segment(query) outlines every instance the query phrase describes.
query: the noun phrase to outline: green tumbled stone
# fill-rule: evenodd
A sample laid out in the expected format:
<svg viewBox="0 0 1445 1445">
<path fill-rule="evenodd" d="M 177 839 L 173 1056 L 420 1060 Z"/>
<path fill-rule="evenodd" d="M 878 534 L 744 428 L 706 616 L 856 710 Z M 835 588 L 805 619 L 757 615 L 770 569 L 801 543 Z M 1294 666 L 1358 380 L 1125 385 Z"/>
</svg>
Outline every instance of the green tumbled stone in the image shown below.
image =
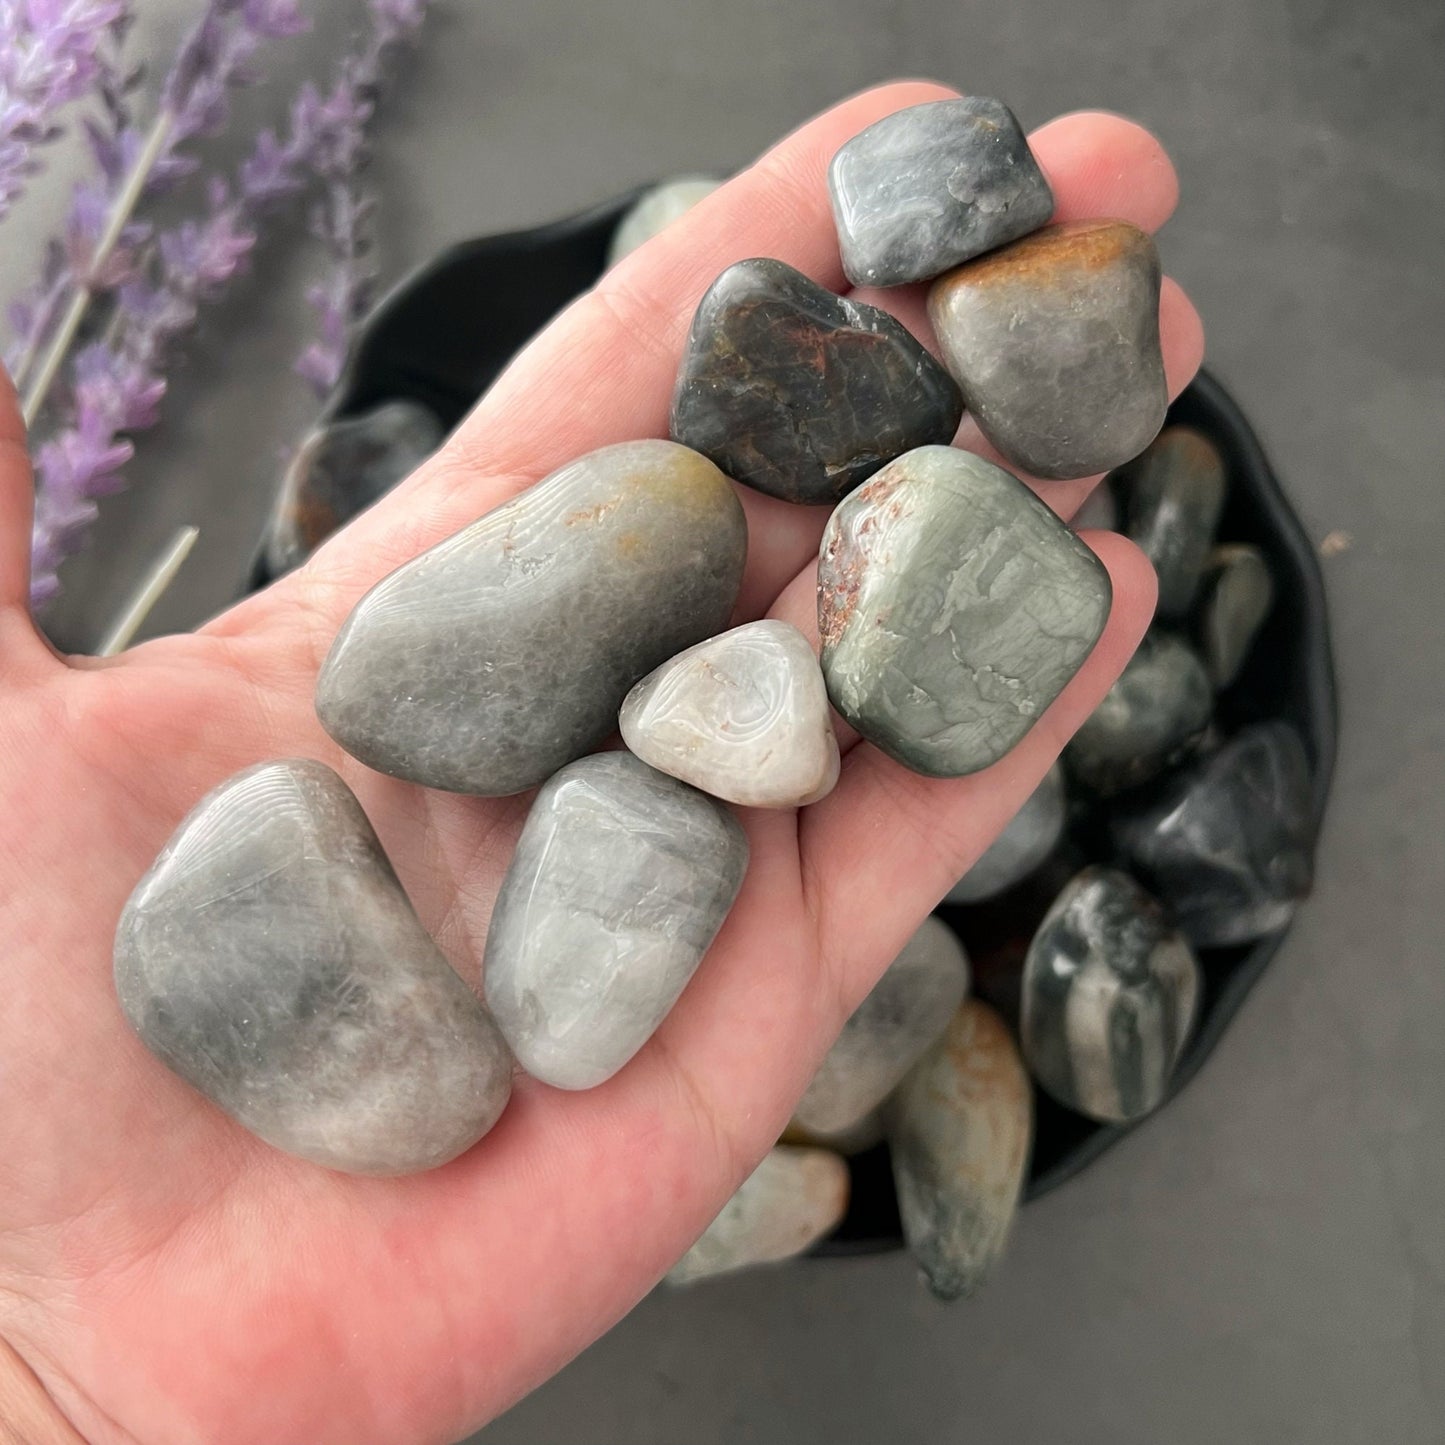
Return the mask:
<svg viewBox="0 0 1445 1445">
<path fill-rule="evenodd" d="M 900 763 L 927 776 L 958 776 L 986 768 L 1019 742 L 1083 664 L 1104 629 L 1111 602 L 1110 577 L 1100 561 L 1026 486 L 997 466 L 962 450 L 933 445 L 898 458 L 840 505 L 828 524 L 821 546 L 818 597 L 823 669 L 833 705 L 858 731 Z"/>
</svg>

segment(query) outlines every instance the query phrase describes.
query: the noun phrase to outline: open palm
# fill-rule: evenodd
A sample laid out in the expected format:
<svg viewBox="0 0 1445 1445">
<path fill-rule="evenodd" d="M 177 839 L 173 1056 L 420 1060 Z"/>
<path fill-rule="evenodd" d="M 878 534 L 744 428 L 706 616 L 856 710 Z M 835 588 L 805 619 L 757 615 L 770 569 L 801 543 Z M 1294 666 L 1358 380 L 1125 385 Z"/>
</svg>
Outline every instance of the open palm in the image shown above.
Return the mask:
<svg viewBox="0 0 1445 1445">
<path fill-rule="evenodd" d="M 685 330 L 701 291 L 731 261 L 777 255 L 832 288 L 843 287 L 823 180 L 836 146 L 885 113 L 950 92 L 910 83 L 861 95 L 805 126 L 583 297 L 514 364 L 439 456 L 291 576 L 191 635 L 153 641 L 111 662 L 58 659 L 34 631 L 25 607 L 30 480 L 12 395 L 0 395 L 0 799 L 0 947 L 7 993 L 0 1019 L 0 1337 L 88 1441 L 177 1445 L 401 1445 L 452 1440 L 504 1409 L 627 1311 L 685 1249 L 770 1144 L 842 1021 L 945 889 L 990 842 L 1120 670 L 1150 618 L 1154 588 L 1146 563 L 1118 537 L 1091 537 L 1114 577 L 1115 611 L 1094 656 L 1020 747 L 988 772 L 948 783 L 916 777 L 850 737 L 837 792 L 806 812 L 743 813 L 753 855 L 740 900 L 694 981 L 655 1039 L 616 1077 L 591 1093 L 563 1094 L 523 1079 L 496 1130 L 463 1157 L 426 1175 L 388 1180 L 345 1177 L 283 1155 L 255 1140 L 151 1058 L 125 1024 L 110 985 L 112 932 L 126 895 L 199 795 L 236 769 L 271 756 L 312 756 L 337 767 L 360 796 L 425 924 L 462 975 L 476 984 L 488 917 L 527 803 L 436 794 L 371 773 L 338 752 L 310 707 L 316 671 L 341 620 L 373 581 L 573 456 L 609 442 L 665 434 L 667 402 Z M 1174 174 L 1154 140 L 1116 117 L 1082 114 L 1056 121 L 1032 138 L 1064 216 L 1117 215 L 1156 228 L 1174 205 Z M 739 619 L 782 615 L 814 634 L 811 566 L 825 514 L 746 493 L 751 549 Z M 1162 320 L 1168 379 L 1177 393 L 1199 363 L 1200 329 L 1184 295 L 1166 283 Z M 919 295 L 873 296 L 928 339 Z M 1089 487 L 1065 482 L 1046 495 L 1068 513 Z"/>
</svg>

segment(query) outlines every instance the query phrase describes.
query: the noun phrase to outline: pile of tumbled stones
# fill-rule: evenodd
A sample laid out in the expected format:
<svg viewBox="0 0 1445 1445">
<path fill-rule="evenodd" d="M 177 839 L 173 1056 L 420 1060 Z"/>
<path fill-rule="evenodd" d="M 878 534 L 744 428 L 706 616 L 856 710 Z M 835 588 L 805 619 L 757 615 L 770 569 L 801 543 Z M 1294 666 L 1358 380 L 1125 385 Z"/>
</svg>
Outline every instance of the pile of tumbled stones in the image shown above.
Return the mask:
<svg viewBox="0 0 1445 1445">
<path fill-rule="evenodd" d="M 1192 750 L 1269 604 L 1269 572 L 1252 548 L 1209 550 L 1224 488 L 1217 456 L 1192 432 L 1159 432 L 1167 403 L 1158 334 L 1159 262 L 1149 237 L 1120 220 L 1048 224 L 1054 199 L 1013 115 L 997 101 L 975 98 L 924 105 L 884 119 L 842 147 L 829 175 L 845 272 L 860 287 L 930 282 L 929 310 L 947 370 L 885 311 L 831 293 L 777 259 L 747 259 L 723 271 L 701 300 L 681 359 L 668 440 L 629 441 L 582 456 L 380 581 L 353 609 L 319 674 L 315 709 L 333 739 L 371 769 L 430 788 L 494 798 L 538 788 L 497 900 L 484 951 L 484 1001 L 462 982 L 419 922 L 357 800 L 334 770 L 312 760 L 266 762 L 225 781 L 188 815 L 130 899 L 116 935 L 116 986 L 125 1013 L 151 1051 L 238 1121 L 277 1147 L 340 1171 L 394 1175 L 442 1165 L 484 1136 L 507 1106 L 515 1066 L 555 1088 L 591 1089 L 627 1065 L 675 1004 L 730 910 L 749 860 L 746 836 L 727 805 L 795 809 L 827 796 L 840 772 L 829 704 L 867 740 L 915 772 L 949 778 L 988 768 L 1024 736 L 1091 653 L 1110 610 L 1109 576 L 1091 551 L 1012 473 L 950 445 L 966 408 L 1003 458 L 1039 478 L 1079 477 L 1135 461 L 1120 489 L 1129 527 L 1160 567 L 1163 621 L 1070 749 L 1066 769 L 1078 791 L 1130 797 Z M 1136 1119 L 1162 1100 L 1200 994 L 1193 944 L 1237 942 L 1281 926 L 1308 879 L 1281 862 L 1304 852 L 1305 762 L 1289 730 L 1264 726 L 1216 747 L 1119 820 L 1119 848 L 1163 905 L 1123 871 L 1090 867 L 1067 885 L 1039 926 L 1021 981 L 1020 1050 L 1003 1015 L 969 995 L 969 963 L 950 929 L 928 920 L 846 1025 L 799 1106 L 792 1127 L 673 1273 L 680 1280 L 797 1253 L 834 1228 L 848 1204 L 846 1153 L 888 1139 L 905 1236 L 939 1295 L 971 1292 L 1002 1249 L 1028 1164 L 1034 1079 L 1068 1106 L 1099 1120 Z M 735 485 L 832 510 L 819 553 L 819 657 L 799 630 L 771 619 L 728 629 L 742 579 L 748 533 Z M 955 891 L 962 901 L 1007 889 L 1054 851 L 1066 817 L 1058 769 Z M 619 728 L 626 750 L 597 751 Z M 1179 624 L 1198 618 L 1198 648 Z"/>
</svg>

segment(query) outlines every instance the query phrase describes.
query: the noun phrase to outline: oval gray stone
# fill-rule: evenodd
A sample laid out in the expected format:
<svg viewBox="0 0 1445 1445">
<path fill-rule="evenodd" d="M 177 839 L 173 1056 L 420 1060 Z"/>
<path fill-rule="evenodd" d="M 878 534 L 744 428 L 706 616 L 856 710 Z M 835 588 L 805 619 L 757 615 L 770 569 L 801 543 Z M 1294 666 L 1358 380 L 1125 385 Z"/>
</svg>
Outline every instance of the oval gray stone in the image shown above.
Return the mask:
<svg viewBox="0 0 1445 1445">
<path fill-rule="evenodd" d="M 791 807 L 816 801 L 831 791 L 839 775 L 840 759 L 821 670 L 809 642 L 793 625 L 766 618 L 738 627 L 686 650 L 640 681 L 623 701 L 619 729 L 628 747 L 647 764 L 718 797 L 744 806 Z"/>
<path fill-rule="evenodd" d="M 1095 555 L 1029 489 L 1008 473 L 965 450 L 926 446 L 897 459 L 837 507 L 825 530 L 820 551 L 818 598 L 823 670 L 833 705 L 863 736 L 914 772 L 952 777 L 983 769 L 1004 755 L 1025 735 L 1087 658 L 1104 629 L 1112 597 L 1108 573 Z"/>
<path fill-rule="evenodd" d="M 734 901 L 747 867 L 748 845 L 743 830 L 724 806 L 622 751 L 584 758 L 563 768 L 538 791 L 498 897 L 488 932 L 484 966 L 485 997 L 520 1065 L 533 1076 L 558 1088 L 587 1089 L 605 1081 L 633 1057 L 665 1017 L 694 973 Z"/>
<path fill-rule="evenodd" d="M 1273 604 L 1275 588 L 1272 574 L 1262 551 L 1249 544 L 1231 544 L 1215 548 L 1206 563 L 1196 617 L 1197 634 L 1213 685 L 1221 691 L 1234 683 Z"/>
<path fill-rule="evenodd" d="M 1154 778 L 1189 752 L 1204 736 L 1212 715 L 1213 690 L 1203 662 L 1187 643 L 1170 632 L 1154 629 L 1148 633 L 1118 679 L 1066 747 L 1064 756 L 1073 779 L 1098 796 L 1109 797 Z"/>
<path fill-rule="evenodd" d="M 709 457 L 732 478 L 770 495 L 801 504 L 833 504 L 893 457 L 923 444 L 951 442 L 962 417 L 962 400 L 952 379 L 903 325 L 883 310 L 835 295 L 779 260 L 757 258 L 734 263 L 714 281 L 699 305 L 690 330 L 672 402 L 671 436 Z"/>
<path fill-rule="evenodd" d="M 319 762 L 294 760 L 262 764 L 239 773 L 206 796 L 182 823 L 127 902 L 115 939 L 115 982 L 123 1011 L 149 1050 L 232 1117 L 275 1147 L 330 1168 L 361 1174 L 402 1174 L 442 1165 L 471 1146 L 499 1117 L 510 1094 L 513 1061 L 482 1003 L 449 965 L 420 924 L 358 802 L 339 776 Z"/>
<path fill-rule="evenodd" d="M 1091 529 L 1113 531 L 1118 531 L 1120 520 L 1119 509 L 1110 476 L 1102 479 L 1076 511 L 1069 523 L 1076 532 Z"/>
<path fill-rule="evenodd" d="M 624 215 L 613 234 L 606 263 L 609 268 L 660 233 L 723 184 L 719 178 L 699 175 L 684 175 L 667 180 L 647 190 Z"/>
<path fill-rule="evenodd" d="M 1074 877 L 1051 907 L 1030 944 L 1023 974 L 1021 1033 L 1025 1058 L 1035 1079 L 1063 1105 L 1100 1122 L 1124 1122 L 1141 1118 L 1162 1103 L 1193 1022 L 1201 988 L 1199 968 L 1190 946 L 1169 922 L 1161 906 L 1124 872 L 1093 866 Z"/>
<path fill-rule="evenodd" d="M 1022 236 L 1047 222 L 1055 209 L 1052 192 L 1013 113 L 1000 101 L 986 97 L 969 97 L 925 103 L 899 111 L 874 123 L 840 148 L 829 167 L 829 186 L 844 269 L 854 286 L 889 286 L 925 280 L 986 251 Z"/>
<path fill-rule="evenodd" d="M 935 1296 L 949 1301 L 975 1293 L 1001 1255 L 1011 1231 L 1027 1169 L 1032 1137 L 1032 1090 L 1017 1049 L 1001 1017 L 988 1005 L 969 999 L 950 1022 L 944 1034 L 911 1071 L 889 1104 L 888 1140 L 904 1238 Z"/>
<path fill-rule="evenodd" d="M 1066 823 L 1067 799 L 1062 768 L 1056 763 L 995 841 L 946 895 L 945 902 L 964 905 L 985 901 L 1013 886 L 1034 871 L 1051 853 L 1061 838 Z"/>
<path fill-rule="evenodd" d="M 1171 620 L 1183 619 L 1193 603 L 1226 497 L 1226 479 L 1223 461 L 1212 441 L 1192 429 L 1177 426 L 1166 429 L 1142 455 L 1115 474 L 1113 480 L 1122 501 L 1126 534 L 1140 547 L 1155 568 L 1158 579 L 1158 617 Z"/>
<path fill-rule="evenodd" d="M 962 1002 L 968 987 L 968 959 L 955 933 L 939 920 L 927 917 L 844 1026 L 794 1112 L 793 1124 L 812 1135 L 846 1137 L 886 1098 L 925 1049 L 938 1038 Z"/>
<path fill-rule="evenodd" d="M 724 627 L 738 595 L 746 549 L 746 522 L 732 484 L 705 457 L 668 441 L 647 440 L 612 445 L 579 458 L 386 577 L 362 598 L 341 630 L 317 679 L 316 712 L 330 736 L 369 767 L 431 787 L 481 795 L 505 795 L 528 789 L 606 738 L 615 728 L 618 707 L 633 682 L 668 657 Z"/>
<path fill-rule="evenodd" d="M 314 429 L 303 442 L 285 475 L 263 545 L 265 562 L 270 575 L 278 576 L 298 566 L 330 535 L 397 485 L 439 447 L 446 433 L 441 421 L 427 408 L 409 399 L 389 401 L 364 413 L 330 421 Z"/>
<path fill-rule="evenodd" d="M 1009 462 L 1040 478 L 1079 478 L 1108 470 L 1139 454 L 1163 425 L 1168 398 L 1159 337 L 1160 261 L 1152 239 L 1139 229 L 1121 221 L 1080 221 L 1053 225 L 943 275 L 932 286 L 927 305 L 943 357 L 980 429 Z"/>
<path fill-rule="evenodd" d="M 847 1209 L 850 1181 L 847 1165 L 836 1155 L 823 1149 L 776 1146 L 765 1156 L 691 1248 L 667 1275 L 668 1283 L 679 1285 L 748 1267 L 784 1261 L 801 1254 L 839 1226 Z"/>
<path fill-rule="evenodd" d="M 1132 807 L 1118 809 L 1110 819 L 1113 838 L 1135 873 L 1168 908 L 1180 928 L 1197 948 L 1242 944 L 1284 928 L 1311 887 L 1316 823 L 1309 761 L 1298 733 L 1289 725 L 1278 721 L 1253 725 L 1176 776 L 1166 779 Z"/>
</svg>

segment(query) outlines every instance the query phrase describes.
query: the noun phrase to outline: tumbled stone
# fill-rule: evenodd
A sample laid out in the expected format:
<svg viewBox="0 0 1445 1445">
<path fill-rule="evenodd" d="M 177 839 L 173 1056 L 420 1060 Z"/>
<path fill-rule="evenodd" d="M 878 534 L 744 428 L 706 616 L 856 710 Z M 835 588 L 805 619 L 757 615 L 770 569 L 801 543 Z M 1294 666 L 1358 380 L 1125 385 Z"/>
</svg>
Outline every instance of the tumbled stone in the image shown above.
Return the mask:
<svg viewBox="0 0 1445 1445">
<path fill-rule="evenodd" d="M 1286 723 L 1277 721 L 1253 725 L 1176 777 L 1165 780 L 1156 793 L 1112 817 L 1113 836 L 1136 874 L 1166 905 L 1181 929 L 1197 948 L 1246 943 L 1284 928 L 1311 887 L 1315 822 L 1309 762 L 1298 734 Z"/>
<path fill-rule="evenodd" d="M 819 1137 L 840 1134 L 844 1137 L 882 1103 L 925 1049 L 940 1035 L 962 1002 L 968 986 L 968 960 L 956 934 L 940 920 L 930 917 L 921 925 L 844 1026 L 795 1110 L 793 1123 Z"/>
<path fill-rule="evenodd" d="M 779 1262 L 800 1255 L 839 1226 L 847 1210 L 850 1180 L 847 1167 L 837 1155 L 821 1149 L 774 1146 L 699 1238 L 666 1277 L 671 1284 L 682 1284 L 748 1267 Z"/>
<path fill-rule="evenodd" d="M 363 414 L 327 422 L 312 431 L 300 447 L 285 476 L 263 546 L 265 564 L 271 576 L 278 576 L 298 566 L 330 535 L 393 488 L 437 449 L 446 434 L 441 422 L 429 409 L 411 400 L 389 401 Z"/>
<path fill-rule="evenodd" d="M 1075 512 L 1069 523 L 1076 531 L 1093 530 L 1117 531 L 1121 522 L 1117 501 L 1109 477 L 1104 477 Z"/>
<path fill-rule="evenodd" d="M 999 759 L 1022 738 L 1087 658 L 1106 624 L 1111 595 L 1108 573 L 1092 552 L 1024 484 L 993 464 L 960 449 L 926 446 L 897 459 L 838 507 L 825 530 L 820 553 L 818 596 L 823 669 L 832 703 L 862 735 L 913 771 L 939 777 L 972 773 Z"/>
<path fill-rule="evenodd" d="M 741 261 L 723 272 L 704 295 L 692 323 L 672 403 L 672 438 L 705 454 L 732 478 L 770 495 L 798 503 L 833 504 L 895 456 L 926 443 L 951 442 L 962 416 L 962 401 L 952 379 L 905 327 L 880 309 L 834 295 L 781 261 L 763 258 Z"/>
<path fill-rule="evenodd" d="M 966 406 L 984 434 L 1009 462 L 1041 478 L 1080 478 L 1118 466 L 1143 450 L 1160 430 L 1168 401 L 1159 337 L 1160 262 L 1152 239 L 1137 228 L 1121 221 L 1080 221 L 1053 225 L 943 275 L 932 286 L 927 306 L 944 360 L 961 389 Z"/>
<path fill-rule="evenodd" d="M 946 1301 L 974 1294 L 1002 1253 L 1014 1219 L 1027 1168 L 1032 1134 L 1032 1092 L 1015 1044 L 1000 1016 L 986 1004 L 970 999 L 953 1018 L 943 1036 L 910 1072 L 889 1104 L 889 1146 L 904 1238 L 934 1294 Z"/>
<path fill-rule="evenodd" d="M 1062 769 L 1055 764 L 998 837 L 945 897 L 945 902 L 965 905 L 984 901 L 1010 888 L 1033 872 L 1056 847 L 1065 827 L 1067 799 Z"/>
<path fill-rule="evenodd" d="M 625 214 L 615 230 L 609 247 L 606 264 L 610 267 L 660 233 L 719 187 L 723 182 L 717 178 L 698 175 L 684 175 L 663 182 L 647 190 Z"/>
<path fill-rule="evenodd" d="M 863 131 L 838 150 L 829 169 L 829 184 L 844 269 L 855 286 L 890 286 L 929 279 L 964 261 L 1031 232 L 1049 220 L 1055 206 L 1052 192 L 1013 113 L 1002 102 L 984 96 L 925 103 L 888 115 Z"/>
<path fill-rule="evenodd" d="M 1215 548 L 1206 563 L 1197 611 L 1197 635 L 1212 682 L 1220 690 L 1234 683 L 1274 602 L 1274 584 L 1272 574 L 1261 550 L 1248 544 L 1231 544 Z"/>
<path fill-rule="evenodd" d="M 1071 777 L 1099 797 L 1108 797 L 1148 781 L 1179 760 L 1200 741 L 1208 727 L 1213 707 L 1213 690 L 1203 663 L 1190 645 L 1170 632 L 1155 629 L 1148 633 L 1118 679 L 1064 750 Z"/>
<path fill-rule="evenodd" d="M 1126 874 L 1111 868 L 1089 867 L 1069 883 L 1045 917 L 1030 946 L 1024 970 L 1021 1033 L 1024 1054 L 1033 1077 L 1061 1104 L 1100 1122 L 1126 1122 L 1145 1116 L 1162 1102 L 1193 1022 L 1201 987 L 1200 971 L 1190 946 L 1169 922 L 1161 906 Z"/>
<path fill-rule="evenodd" d="M 696 645 L 656 669 L 634 687 L 624 700 L 620 715 L 620 733 L 629 748 L 651 766 L 722 799 L 747 806 L 788 807 L 814 802 L 831 791 L 839 775 L 839 753 L 819 664 L 807 639 L 791 624 L 766 619 L 746 624 Z"/>
<path fill-rule="evenodd" d="M 1146 554 L 1158 575 L 1158 616 L 1167 619 L 1181 619 L 1190 609 L 1213 541 L 1226 493 L 1225 470 L 1217 447 L 1203 434 L 1186 427 L 1170 427 L 1136 460 L 1116 473 L 1114 480 L 1122 500 L 1126 533 Z"/>
<path fill-rule="evenodd" d="M 485 1007 L 445 960 L 417 918 L 358 802 L 334 771 L 309 759 L 264 763 L 240 772 L 205 797 L 185 819 L 129 899 L 118 926 L 114 975 L 121 1008 L 150 1051 L 244 1126 L 282 1150 L 333 1169 L 364 1174 L 400 1174 L 432 1168 L 463 1152 L 492 1126 L 509 1098 L 513 1062 Z"/>
<path fill-rule="evenodd" d="M 534 1077 L 560 1088 L 583 1089 L 599 1085 L 627 1063 L 652 1034 L 685 988 L 728 913 L 743 879 L 749 848 L 741 827 L 722 804 L 649 767 L 628 752 L 609 752 L 581 759 L 563 768 L 543 786 L 532 805 L 497 900 L 487 936 L 484 965 L 485 997 L 520 1065 Z"/>
<path fill-rule="evenodd" d="M 852 1157 L 876 1147 L 885 1139 L 885 1122 L 883 1109 L 881 1105 L 845 1128 L 837 1130 L 807 1130 L 792 1119 L 778 1142 L 784 1144 L 823 1148 L 847 1157 Z"/>
<path fill-rule="evenodd" d="M 678 651 L 725 627 L 738 593 L 746 549 L 746 523 L 733 486 L 706 458 L 668 441 L 645 440 L 612 445 L 579 458 L 386 577 L 362 598 L 339 633 L 318 679 L 315 708 L 334 740 L 370 767 L 426 786 L 482 795 L 506 795 L 534 786 L 612 733 L 622 698 L 637 679 Z"/>
</svg>

